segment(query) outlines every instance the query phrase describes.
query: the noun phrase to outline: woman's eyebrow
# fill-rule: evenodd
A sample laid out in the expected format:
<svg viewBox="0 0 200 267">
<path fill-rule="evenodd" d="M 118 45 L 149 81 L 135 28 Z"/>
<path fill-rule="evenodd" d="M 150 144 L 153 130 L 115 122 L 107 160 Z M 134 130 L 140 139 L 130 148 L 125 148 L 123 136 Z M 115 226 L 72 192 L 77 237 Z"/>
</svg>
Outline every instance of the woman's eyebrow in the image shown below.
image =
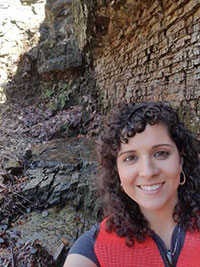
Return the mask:
<svg viewBox="0 0 200 267">
<path fill-rule="evenodd" d="M 172 147 L 174 146 L 170 144 L 166 144 L 165 143 L 161 144 L 157 144 L 153 146 L 153 148 L 162 147 L 163 146 Z"/>
<path fill-rule="evenodd" d="M 123 152 L 119 152 L 119 156 L 124 155 L 122 154 L 132 153 L 136 153 L 136 150 L 127 150 Z"/>
</svg>

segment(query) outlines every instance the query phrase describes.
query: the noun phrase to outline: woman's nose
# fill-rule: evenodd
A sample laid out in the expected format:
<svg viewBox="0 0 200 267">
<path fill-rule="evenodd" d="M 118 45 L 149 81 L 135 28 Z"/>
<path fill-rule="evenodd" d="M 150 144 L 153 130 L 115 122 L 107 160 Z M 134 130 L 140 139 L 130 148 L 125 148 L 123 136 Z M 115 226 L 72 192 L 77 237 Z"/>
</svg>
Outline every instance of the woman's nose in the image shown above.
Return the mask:
<svg viewBox="0 0 200 267">
<path fill-rule="evenodd" d="M 152 178 L 152 176 L 154 176 L 158 174 L 158 169 L 155 163 L 152 159 L 146 158 L 143 159 L 142 158 L 139 166 L 139 175 L 142 177 L 147 178 L 145 179 Z"/>
</svg>

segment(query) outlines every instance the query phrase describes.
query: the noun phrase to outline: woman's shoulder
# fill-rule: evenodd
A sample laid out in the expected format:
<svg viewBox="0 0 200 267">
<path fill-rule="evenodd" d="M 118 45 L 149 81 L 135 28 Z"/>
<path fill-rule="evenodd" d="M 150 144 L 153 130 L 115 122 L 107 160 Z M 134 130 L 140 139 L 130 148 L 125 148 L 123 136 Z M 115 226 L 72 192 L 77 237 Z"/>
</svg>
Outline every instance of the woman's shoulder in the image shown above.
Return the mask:
<svg viewBox="0 0 200 267">
<path fill-rule="evenodd" d="M 95 224 L 91 229 L 87 231 L 77 239 L 69 251 L 68 255 L 73 254 L 78 254 L 84 256 L 92 261 L 98 266 L 99 266 L 99 264 L 94 251 L 95 242 L 100 228 L 100 224 Z"/>
</svg>

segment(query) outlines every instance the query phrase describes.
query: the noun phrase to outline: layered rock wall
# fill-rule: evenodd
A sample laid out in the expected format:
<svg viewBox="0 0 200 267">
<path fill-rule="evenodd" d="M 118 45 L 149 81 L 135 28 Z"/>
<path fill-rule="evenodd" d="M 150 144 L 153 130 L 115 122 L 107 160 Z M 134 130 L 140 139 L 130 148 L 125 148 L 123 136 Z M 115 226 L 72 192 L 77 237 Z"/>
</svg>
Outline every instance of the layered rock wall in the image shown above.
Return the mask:
<svg viewBox="0 0 200 267">
<path fill-rule="evenodd" d="M 139 102 L 145 100 L 168 100 L 177 108 L 179 108 L 181 113 L 188 124 L 194 127 L 199 124 L 200 110 L 200 9 L 200 5 L 199 1 L 193 0 L 188 1 L 186 0 L 175 1 L 171 0 L 161 0 L 132 1 L 128 0 L 120 1 L 96 1 L 93 6 L 85 0 L 74 0 L 75 3 L 79 2 L 81 11 L 85 10 L 84 15 L 80 19 L 80 23 L 84 21 L 93 22 L 93 28 L 88 27 L 88 38 L 86 39 L 83 33 L 79 39 L 81 40 L 80 45 L 83 50 L 90 46 L 98 87 L 102 94 L 102 108 L 106 110 L 123 100 Z M 80 35 L 80 24 L 77 31 Z M 93 15 L 89 15 L 92 9 Z"/>
<path fill-rule="evenodd" d="M 78 84 L 78 91 L 87 92 L 87 88 L 92 87 L 91 91 L 98 100 L 100 108 L 105 111 L 119 102 L 123 100 L 139 102 L 145 100 L 168 100 L 179 110 L 186 122 L 198 131 L 200 104 L 200 4 L 197 0 L 100 0 L 47 0 L 45 5 L 44 0 L 32 0 L 26 1 L 10 0 L 2 2 L 0 6 L 1 18 L 1 55 L 0 59 L 1 67 L 1 84 L 6 82 L 10 90 L 10 96 L 17 91 L 30 92 L 34 93 L 35 88 L 52 90 L 64 87 L 71 77 L 76 80 L 81 75 Z M 93 78 L 91 87 L 90 79 L 83 75 L 85 70 L 89 71 L 89 76 L 93 76 L 94 70 L 98 91 Z"/>
</svg>

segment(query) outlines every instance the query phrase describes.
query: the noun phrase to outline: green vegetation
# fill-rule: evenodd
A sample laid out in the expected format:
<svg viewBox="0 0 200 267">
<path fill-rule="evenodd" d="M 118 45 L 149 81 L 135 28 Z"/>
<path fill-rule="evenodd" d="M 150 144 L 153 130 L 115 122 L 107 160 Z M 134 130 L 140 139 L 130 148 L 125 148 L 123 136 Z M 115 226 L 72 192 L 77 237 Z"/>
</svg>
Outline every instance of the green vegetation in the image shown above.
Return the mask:
<svg viewBox="0 0 200 267">
<path fill-rule="evenodd" d="M 71 105 L 72 101 L 72 98 L 73 94 L 71 89 L 68 84 L 63 85 L 62 83 L 62 87 L 60 89 L 56 89 L 55 86 L 53 88 L 44 90 L 43 94 L 42 95 L 42 100 L 46 103 L 49 108 L 55 111 L 62 110 L 67 108 Z"/>
</svg>

